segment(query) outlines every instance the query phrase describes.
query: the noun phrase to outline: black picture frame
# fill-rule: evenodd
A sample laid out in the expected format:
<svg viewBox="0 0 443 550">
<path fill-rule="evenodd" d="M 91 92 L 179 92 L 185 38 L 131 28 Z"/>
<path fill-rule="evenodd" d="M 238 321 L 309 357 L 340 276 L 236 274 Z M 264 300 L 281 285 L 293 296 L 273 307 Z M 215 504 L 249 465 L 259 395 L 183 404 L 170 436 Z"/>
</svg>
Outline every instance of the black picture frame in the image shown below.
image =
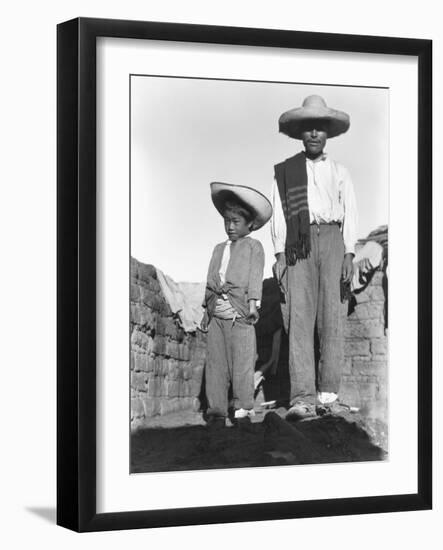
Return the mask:
<svg viewBox="0 0 443 550">
<path fill-rule="evenodd" d="M 432 174 L 432 42 L 428 40 L 335 34 L 152 22 L 80 18 L 58 24 L 57 35 L 57 141 L 57 273 L 57 524 L 78 532 L 295 518 L 431 509 L 432 503 Z M 157 510 L 123 511 L 116 513 L 97 513 L 96 507 L 96 266 L 96 42 L 97 37 L 107 37 L 287 48 L 415 56 L 418 61 L 418 352 L 417 362 L 418 384 L 418 449 L 417 494 L 366 497 Z"/>
</svg>

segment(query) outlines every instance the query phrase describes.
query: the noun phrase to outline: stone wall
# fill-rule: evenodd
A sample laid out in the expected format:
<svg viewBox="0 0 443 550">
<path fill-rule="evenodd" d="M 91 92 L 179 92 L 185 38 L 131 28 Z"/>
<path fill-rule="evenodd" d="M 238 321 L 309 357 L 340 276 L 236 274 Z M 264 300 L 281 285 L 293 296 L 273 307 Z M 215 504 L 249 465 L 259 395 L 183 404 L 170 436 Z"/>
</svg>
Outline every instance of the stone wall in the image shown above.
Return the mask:
<svg viewBox="0 0 443 550">
<path fill-rule="evenodd" d="M 206 335 L 199 331 L 187 333 L 180 327 L 179 319 L 174 316 L 161 291 L 155 268 L 132 259 L 131 267 L 131 424 L 134 429 L 152 417 L 178 411 L 199 411 L 206 352 Z M 385 426 L 387 421 L 388 359 L 388 349 L 386 304 L 387 280 L 383 270 L 376 270 L 366 288 L 354 295 L 345 327 L 345 359 L 340 396 L 345 403 L 360 408 L 361 413 Z M 266 383 L 273 394 L 265 392 L 265 399 L 284 399 L 288 393 L 287 338 L 283 337 L 277 374 Z M 376 236 L 384 239 L 384 267 L 387 259 L 387 229 L 383 227 Z M 267 295 L 274 305 L 275 297 L 266 287 L 266 280 L 264 284 L 263 307 Z M 260 335 L 260 342 L 265 343 L 265 335 Z M 265 350 L 265 357 L 270 351 Z"/>
<path fill-rule="evenodd" d="M 144 424 L 147 418 L 183 410 L 198 410 L 200 406 L 199 396 L 202 383 L 206 349 L 206 335 L 198 331 L 188 334 L 180 327 L 179 320 L 173 314 L 161 291 L 155 268 L 131 258 L 131 427 L 136 428 Z"/>
<path fill-rule="evenodd" d="M 383 271 L 378 270 L 374 274 L 367 287 L 360 292 L 355 294 L 345 326 L 345 362 L 342 380 L 341 395 L 342 400 L 351 405 L 359 407 L 362 413 L 366 416 L 386 421 L 387 415 L 387 399 L 388 347 L 385 293 L 387 280 Z"/>
</svg>

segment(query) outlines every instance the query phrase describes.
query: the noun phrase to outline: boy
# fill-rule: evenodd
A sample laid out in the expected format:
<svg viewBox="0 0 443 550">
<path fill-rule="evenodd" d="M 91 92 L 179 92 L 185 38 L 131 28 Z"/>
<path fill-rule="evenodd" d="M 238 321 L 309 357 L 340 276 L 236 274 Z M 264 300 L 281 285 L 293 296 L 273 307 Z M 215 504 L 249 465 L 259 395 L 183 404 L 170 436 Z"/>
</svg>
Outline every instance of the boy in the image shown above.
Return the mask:
<svg viewBox="0 0 443 550">
<path fill-rule="evenodd" d="M 258 319 L 257 307 L 261 298 L 264 263 L 264 253 L 262 245 L 258 240 L 251 238 L 249 234 L 263 226 L 272 216 L 272 208 L 270 202 L 259 192 L 250 187 L 213 182 L 211 186 L 211 195 L 214 205 L 223 217 L 228 240 L 216 245 L 209 265 L 204 304 L 205 311 L 201 326 L 203 330 L 208 330 L 206 373 L 206 392 L 209 405 L 207 413 L 209 423 L 224 425 L 228 410 L 228 387 L 232 383 L 234 406 L 236 419 L 245 419 L 254 415 L 254 371 L 256 356 L 256 341 L 254 325 Z"/>
</svg>

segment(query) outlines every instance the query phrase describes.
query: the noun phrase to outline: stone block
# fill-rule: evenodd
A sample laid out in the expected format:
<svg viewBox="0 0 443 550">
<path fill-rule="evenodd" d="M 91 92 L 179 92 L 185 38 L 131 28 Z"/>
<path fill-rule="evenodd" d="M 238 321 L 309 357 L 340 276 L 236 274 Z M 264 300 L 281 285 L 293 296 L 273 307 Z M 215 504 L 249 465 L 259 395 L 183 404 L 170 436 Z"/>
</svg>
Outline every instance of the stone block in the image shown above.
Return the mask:
<svg viewBox="0 0 443 550">
<path fill-rule="evenodd" d="M 156 359 L 155 357 L 151 355 L 147 355 L 146 358 L 146 372 L 149 373 L 155 373 L 155 367 Z"/>
<path fill-rule="evenodd" d="M 204 367 L 206 362 L 206 351 L 203 352 L 205 353 L 200 353 L 198 349 L 196 352 L 192 354 L 191 363 L 194 370 L 203 370 Z"/>
<path fill-rule="evenodd" d="M 163 296 L 160 292 L 155 292 L 144 286 L 141 287 L 141 297 L 142 303 L 153 310 L 159 314 L 163 317 L 168 317 L 172 316 L 172 312 L 169 306 Z"/>
<path fill-rule="evenodd" d="M 162 379 L 156 376 L 153 377 L 148 379 L 147 389 L 147 393 L 148 397 L 160 397 L 162 390 Z"/>
<path fill-rule="evenodd" d="M 371 415 L 370 411 L 376 407 L 379 400 L 379 384 L 373 381 L 368 382 L 359 384 L 360 404 L 361 413 L 365 415 Z"/>
<path fill-rule="evenodd" d="M 183 344 L 179 344 L 179 356 L 178 358 L 183 361 L 189 361 L 191 358 L 190 347 L 188 343 L 186 342 L 181 343 Z"/>
<path fill-rule="evenodd" d="M 384 291 L 382 286 L 369 286 L 368 289 L 370 300 L 375 301 L 379 301 L 384 302 L 385 298 Z"/>
<path fill-rule="evenodd" d="M 345 324 L 344 333 L 346 338 L 378 338 L 384 336 L 384 324 L 380 320 L 370 319 L 364 321 L 348 318 Z"/>
<path fill-rule="evenodd" d="M 149 344 L 149 339 L 150 337 L 144 332 L 140 330 L 136 329 L 132 331 L 131 338 L 131 344 L 139 347 L 140 348 L 147 349 Z"/>
<path fill-rule="evenodd" d="M 153 370 L 154 377 L 155 376 L 161 376 L 163 372 L 163 357 L 160 355 L 154 355 Z"/>
<path fill-rule="evenodd" d="M 189 364 L 187 364 L 183 366 L 182 370 L 183 374 L 183 378 L 186 380 L 188 380 L 192 378 L 193 372 L 192 366 Z"/>
<path fill-rule="evenodd" d="M 388 355 L 386 354 L 374 354 L 372 357 L 372 361 L 376 362 L 380 362 L 385 364 L 387 367 L 388 361 Z"/>
<path fill-rule="evenodd" d="M 134 371 L 141 371 L 148 372 L 148 357 L 145 353 L 135 352 L 134 355 Z"/>
<path fill-rule="evenodd" d="M 340 397 L 342 401 L 352 406 L 359 407 L 362 414 L 367 415 L 375 409 L 380 407 L 380 386 L 377 380 L 368 377 L 363 379 L 351 376 L 349 377 L 342 377 L 342 381 L 340 389 Z"/>
<path fill-rule="evenodd" d="M 352 374 L 357 376 L 362 375 L 376 377 L 386 377 L 386 362 L 376 361 L 371 360 L 369 361 L 362 361 L 361 359 L 355 360 L 354 358 L 352 366 Z"/>
<path fill-rule="evenodd" d="M 379 270 L 377 270 L 374 274 L 371 280 L 370 285 L 371 286 L 379 286 L 383 284 L 384 275 L 383 271 Z"/>
<path fill-rule="evenodd" d="M 130 320 L 132 324 L 136 325 L 140 325 L 140 308 L 139 304 L 137 304 L 131 303 L 130 308 Z"/>
<path fill-rule="evenodd" d="M 173 314 L 172 309 L 171 311 L 169 304 L 165 301 L 167 300 L 163 300 L 162 303 L 160 312 L 163 316 L 168 317 L 172 316 Z"/>
<path fill-rule="evenodd" d="M 160 407 L 160 414 L 163 415 L 171 413 L 176 412 L 180 409 L 180 405 L 179 401 L 181 401 L 177 398 L 168 398 L 170 399 L 166 399 L 162 400 Z"/>
<path fill-rule="evenodd" d="M 189 381 L 190 387 L 190 396 L 195 397 L 199 396 L 200 394 L 201 389 L 202 385 L 202 380 L 193 379 Z"/>
<path fill-rule="evenodd" d="M 157 279 L 151 278 L 148 280 L 143 280 L 139 279 L 139 283 L 144 287 L 155 293 L 161 293 L 161 288 L 160 284 Z"/>
<path fill-rule="evenodd" d="M 139 263 L 136 259 L 131 257 L 130 264 L 130 275 L 132 279 L 138 279 L 138 269 Z"/>
<path fill-rule="evenodd" d="M 165 395 L 169 398 L 174 398 L 179 396 L 180 390 L 180 384 L 178 380 L 170 380 L 168 379 L 166 383 L 166 391 Z"/>
<path fill-rule="evenodd" d="M 158 294 L 153 292 L 146 286 L 141 286 L 141 299 L 144 304 L 149 307 L 155 311 L 159 312 L 161 308 L 161 304 L 162 298 Z"/>
<path fill-rule="evenodd" d="M 363 339 L 345 339 L 344 352 L 346 357 L 353 356 L 362 356 L 369 355 L 370 349 L 370 344 L 369 340 Z"/>
<path fill-rule="evenodd" d="M 353 293 L 357 303 L 357 304 L 361 304 L 369 301 L 370 300 L 370 296 L 368 291 L 369 287 L 368 286 L 365 290 L 358 292 Z"/>
<path fill-rule="evenodd" d="M 131 388 L 141 392 L 145 392 L 147 389 L 147 378 L 146 373 L 140 372 L 132 372 L 131 375 Z"/>
<path fill-rule="evenodd" d="M 192 380 L 184 380 L 183 383 L 183 395 L 186 399 L 188 401 L 193 398 L 195 397 L 195 395 L 193 391 Z M 189 406 L 192 407 L 192 404 Z"/>
<path fill-rule="evenodd" d="M 345 357 L 342 369 L 342 375 L 351 374 L 352 362 L 352 358 L 350 357 Z"/>
<path fill-rule="evenodd" d="M 380 302 L 368 301 L 370 302 L 361 303 L 357 305 L 354 311 L 350 317 L 352 319 L 358 319 L 362 320 L 371 319 L 382 319 L 384 314 L 384 302 Z"/>
<path fill-rule="evenodd" d="M 166 318 L 165 335 L 167 336 L 174 340 L 179 340 L 180 332 L 179 328 L 176 323 L 172 317 Z"/>
<path fill-rule="evenodd" d="M 196 342 L 198 347 L 201 347 L 206 348 L 207 340 L 207 333 L 204 333 L 200 331 L 196 331 L 195 336 Z"/>
<path fill-rule="evenodd" d="M 180 369 L 179 368 L 178 361 L 174 359 L 169 359 L 168 362 L 168 373 L 167 375 L 169 380 L 177 380 L 179 376 Z"/>
<path fill-rule="evenodd" d="M 145 282 L 149 283 L 151 279 L 157 279 L 157 277 L 156 270 L 154 266 L 148 264 L 144 264 L 139 262 L 138 265 L 138 278 Z"/>
<path fill-rule="evenodd" d="M 377 300 L 384 301 L 385 297 L 382 284 L 383 280 L 383 272 L 376 272 L 371 281 L 367 287 L 363 291 L 354 293 L 357 303 L 367 302 L 371 300 Z"/>
<path fill-rule="evenodd" d="M 157 398 L 148 398 L 150 397 L 143 399 L 143 405 L 144 413 L 146 417 L 150 417 L 155 416 L 161 414 L 161 400 Z"/>
<path fill-rule="evenodd" d="M 177 342 L 168 340 L 166 343 L 165 349 L 165 353 L 166 355 L 175 359 L 180 359 L 180 356 L 179 345 Z"/>
<path fill-rule="evenodd" d="M 371 346 L 371 353 L 375 355 L 386 355 L 388 352 L 388 341 L 386 337 L 381 337 L 383 338 L 375 338 L 371 339 L 370 348 Z"/>
<path fill-rule="evenodd" d="M 167 377 L 169 373 L 169 361 L 170 359 L 163 357 L 162 359 L 162 363 L 160 372 L 159 374 L 163 377 Z"/>
<path fill-rule="evenodd" d="M 155 335 L 153 339 L 152 352 L 158 355 L 163 355 L 167 352 L 166 351 L 167 346 L 164 337 L 163 337 L 159 335 Z"/>
<path fill-rule="evenodd" d="M 196 398 L 193 396 L 191 396 L 186 398 L 186 409 L 189 410 L 194 410 L 194 406 L 195 400 Z"/>
<path fill-rule="evenodd" d="M 172 412 L 172 408 L 169 399 L 165 398 L 166 399 L 162 399 L 160 405 L 160 415 L 162 416 L 168 414 L 169 414 Z"/>
<path fill-rule="evenodd" d="M 130 358 L 130 369 L 131 371 L 135 369 L 135 352 L 133 351 L 131 351 Z"/>
<path fill-rule="evenodd" d="M 204 365 L 195 365 L 193 362 L 192 365 L 192 378 L 196 380 L 201 380 L 203 375 L 204 369 Z"/>
<path fill-rule="evenodd" d="M 140 299 L 140 289 L 139 285 L 133 282 L 131 282 L 130 289 L 130 298 L 131 302 L 138 302 Z"/>
<path fill-rule="evenodd" d="M 155 334 L 158 335 L 165 336 L 166 332 L 166 330 L 167 318 L 164 318 L 159 315 L 156 319 L 155 328 Z"/>
<path fill-rule="evenodd" d="M 155 316 L 151 310 L 146 306 L 142 304 L 131 304 L 131 321 L 132 323 L 141 327 L 145 327 L 149 330 L 153 328 L 155 320 Z"/>
<path fill-rule="evenodd" d="M 131 401 L 131 419 L 138 419 L 143 417 L 145 413 L 144 414 L 144 409 L 142 400 L 138 398 L 132 398 Z"/>
<path fill-rule="evenodd" d="M 369 362 L 372 360 L 372 356 L 370 355 L 363 355 L 365 356 L 355 355 L 357 356 L 350 357 L 351 361 L 352 362 L 356 361 Z"/>
<path fill-rule="evenodd" d="M 192 409 L 194 412 L 198 412 L 200 409 L 201 405 L 200 400 L 196 397 L 195 396 L 192 400 Z"/>
</svg>

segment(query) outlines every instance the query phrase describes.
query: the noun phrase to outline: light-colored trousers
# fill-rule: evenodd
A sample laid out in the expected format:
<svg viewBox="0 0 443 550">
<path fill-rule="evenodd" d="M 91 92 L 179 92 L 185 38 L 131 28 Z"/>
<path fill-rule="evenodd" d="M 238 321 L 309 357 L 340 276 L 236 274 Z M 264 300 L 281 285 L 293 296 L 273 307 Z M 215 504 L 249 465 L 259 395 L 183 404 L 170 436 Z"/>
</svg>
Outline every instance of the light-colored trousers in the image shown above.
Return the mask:
<svg viewBox="0 0 443 550">
<path fill-rule="evenodd" d="M 242 319 L 226 320 L 213 317 L 209 324 L 207 346 L 206 377 L 206 393 L 209 406 L 208 415 L 221 416 L 226 416 L 228 411 L 228 393 L 231 382 L 233 392 L 234 408 L 252 409 L 254 405 L 254 373 L 256 357 L 256 338 L 254 326 L 247 323 Z"/>
<path fill-rule="evenodd" d="M 287 302 L 281 306 L 289 338 L 289 369 L 291 389 L 290 394 L 291 405 L 298 401 L 315 403 L 317 391 L 338 393 L 344 358 L 344 324 L 347 308 L 347 302 L 341 304 L 340 283 L 344 253 L 344 244 L 339 225 L 311 225 L 311 253 L 308 258 L 297 261 L 294 266 L 288 266 L 286 273 L 280 282 Z M 320 356 L 317 374 L 316 372 L 314 348 L 314 334 L 316 324 L 319 338 Z"/>
</svg>

